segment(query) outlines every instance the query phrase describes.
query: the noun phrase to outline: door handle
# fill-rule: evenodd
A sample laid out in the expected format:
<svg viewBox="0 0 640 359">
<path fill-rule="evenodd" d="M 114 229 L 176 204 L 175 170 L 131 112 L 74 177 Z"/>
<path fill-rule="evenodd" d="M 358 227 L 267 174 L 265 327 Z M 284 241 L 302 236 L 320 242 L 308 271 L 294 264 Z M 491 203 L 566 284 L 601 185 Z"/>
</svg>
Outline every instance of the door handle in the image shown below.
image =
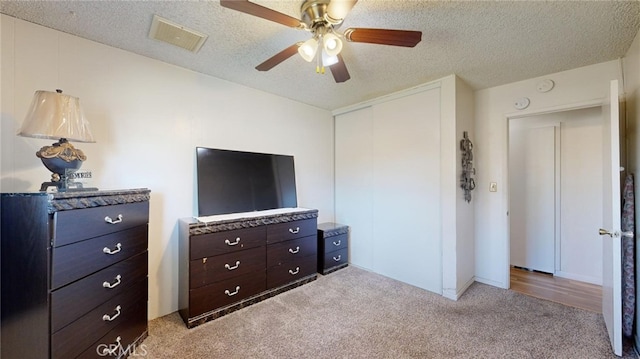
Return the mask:
<svg viewBox="0 0 640 359">
<path fill-rule="evenodd" d="M 613 232 L 600 228 L 598 232 L 600 236 L 607 235 L 613 238 L 617 238 L 621 236 L 632 238 L 634 237 L 634 233 L 631 231 L 613 231 Z"/>
<path fill-rule="evenodd" d="M 604 229 L 600 228 L 598 232 L 600 236 L 607 235 L 611 237 L 613 237 L 614 233 L 611 232 Z"/>
</svg>

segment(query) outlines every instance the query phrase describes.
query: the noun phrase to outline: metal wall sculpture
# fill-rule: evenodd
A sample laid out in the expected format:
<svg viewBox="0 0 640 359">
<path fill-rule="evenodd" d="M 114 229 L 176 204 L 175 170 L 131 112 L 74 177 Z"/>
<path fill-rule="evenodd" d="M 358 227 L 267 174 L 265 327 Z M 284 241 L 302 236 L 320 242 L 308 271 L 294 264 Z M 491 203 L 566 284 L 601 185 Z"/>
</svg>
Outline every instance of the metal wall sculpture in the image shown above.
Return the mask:
<svg viewBox="0 0 640 359">
<path fill-rule="evenodd" d="M 473 145 L 471 141 L 468 137 L 467 131 L 463 131 L 463 138 L 460 142 L 460 148 L 462 152 L 462 161 L 461 159 L 462 168 L 460 180 L 460 186 L 464 192 L 464 197 L 465 201 L 470 202 L 472 198 L 471 192 L 475 187 L 475 181 L 473 177 L 475 174 L 475 168 L 473 168 L 473 152 L 472 154 Z"/>
</svg>

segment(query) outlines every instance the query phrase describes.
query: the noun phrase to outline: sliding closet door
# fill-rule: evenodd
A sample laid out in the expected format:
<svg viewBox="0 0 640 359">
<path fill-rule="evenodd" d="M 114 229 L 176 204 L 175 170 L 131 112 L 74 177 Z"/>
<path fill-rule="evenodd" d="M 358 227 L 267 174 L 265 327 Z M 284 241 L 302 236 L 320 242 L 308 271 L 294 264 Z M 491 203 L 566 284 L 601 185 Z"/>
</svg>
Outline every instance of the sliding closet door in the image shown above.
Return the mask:
<svg viewBox="0 0 640 359">
<path fill-rule="evenodd" d="M 336 116 L 336 160 L 336 221 L 351 226 L 350 263 L 392 278 L 438 293 L 442 293 L 440 184 L 440 88 L 435 88 L 378 104 L 352 112 Z"/>
<path fill-rule="evenodd" d="M 374 271 L 373 262 L 373 166 L 373 125 L 371 107 L 337 116 L 335 124 L 335 200 L 336 222 L 350 226 L 349 262 L 353 265 Z"/>
<path fill-rule="evenodd" d="M 553 274 L 555 270 L 556 222 L 556 175 L 556 126 L 552 125 L 542 127 L 518 126 L 516 122 L 510 124 L 509 133 L 509 175 L 510 197 L 509 213 L 510 227 L 510 265 L 517 266 Z"/>
<path fill-rule="evenodd" d="M 379 273 L 431 291 L 441 293 L 442 279 L 441 249 L 440 180 L 440 89 L 434 89 L 373 106 L 374 129 L 373 212 L 373 230 L 375 238 L 374 257 L 375 270 Z"/>
</svg>

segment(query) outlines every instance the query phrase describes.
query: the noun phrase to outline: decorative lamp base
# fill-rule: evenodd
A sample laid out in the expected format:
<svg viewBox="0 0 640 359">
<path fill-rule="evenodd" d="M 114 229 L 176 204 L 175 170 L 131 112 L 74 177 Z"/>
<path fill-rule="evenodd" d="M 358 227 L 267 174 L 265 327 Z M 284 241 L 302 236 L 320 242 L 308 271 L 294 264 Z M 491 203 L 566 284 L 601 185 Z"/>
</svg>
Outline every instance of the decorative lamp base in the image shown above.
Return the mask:
<svg viewBox="0 0 640 359">
<path fill-rule="evenodd" d="M 95 187 L 83 187 L 81 183 L 73 187 L 68 187 L 66 181 L 62 181 L 48 182 L 42 182 L 40 190 L 42 192 L 83 192 L 98 191 L 99 189 Z"/>
<path fill-rule="evenodd" d="M 66 139 L 62 138 L 51 146 L 42 147 L 36 154 L 41 160 L 45 167 L 52 172 L 51 181 L 42 183 L 40 191 L 46 192 L 91 191 L 97 190 L 97 188 L 84 188 L 82 184 L 70 181 L 68 175 L 69 173 L 73 173 L 79 169 L 86 157 L 82 151 L 73 147 Z"/>
</svg>

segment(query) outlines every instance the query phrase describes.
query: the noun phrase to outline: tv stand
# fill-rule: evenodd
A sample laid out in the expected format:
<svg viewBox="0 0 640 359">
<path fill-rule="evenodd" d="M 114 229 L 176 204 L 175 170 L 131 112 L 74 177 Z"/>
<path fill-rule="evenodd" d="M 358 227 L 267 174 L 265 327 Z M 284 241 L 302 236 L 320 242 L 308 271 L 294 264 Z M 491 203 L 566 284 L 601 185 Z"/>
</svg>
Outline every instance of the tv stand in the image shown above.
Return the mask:
<svg viewBox="0 0 640 359">
<path fill-rule="evenodd" d="M 194 218 L 179 219 L 179 312 L 187 327 L 191 328 L 317 279 L 317 209 L 290 208 Z"/>
</svg>

